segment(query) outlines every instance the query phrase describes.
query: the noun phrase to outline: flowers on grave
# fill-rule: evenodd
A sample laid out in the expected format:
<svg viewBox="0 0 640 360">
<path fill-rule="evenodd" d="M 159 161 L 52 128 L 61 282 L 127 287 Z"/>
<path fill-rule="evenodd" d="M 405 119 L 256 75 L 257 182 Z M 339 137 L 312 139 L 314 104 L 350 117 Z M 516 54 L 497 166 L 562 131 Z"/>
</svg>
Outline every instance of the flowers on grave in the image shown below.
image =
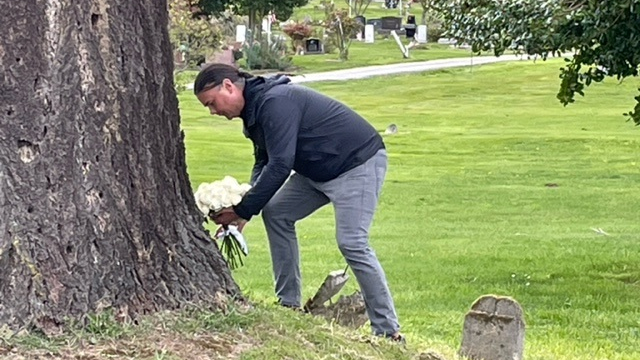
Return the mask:
<svg viewBox="0 0 640 360">
<path fill-rule="evenodd" d="M 248 184 L 241 184 L 234 178 L 230 176 L 225 176 L 222 180 L 218 180 L 210 183 L 201 183 L 194 195 L 198 209 L 207 217 L 211 216 L 220 211 L 238 204 L 242 198 L 252 187 Z M 220 250 L 227 261 L 232 270 L 244 264 L 242 256 L 248 256 L 248 248 L 243 236 L 236 225 L 228 225 L 219 230 L 214 237 L 214 241 L 220 242 Z"/>
</svg>

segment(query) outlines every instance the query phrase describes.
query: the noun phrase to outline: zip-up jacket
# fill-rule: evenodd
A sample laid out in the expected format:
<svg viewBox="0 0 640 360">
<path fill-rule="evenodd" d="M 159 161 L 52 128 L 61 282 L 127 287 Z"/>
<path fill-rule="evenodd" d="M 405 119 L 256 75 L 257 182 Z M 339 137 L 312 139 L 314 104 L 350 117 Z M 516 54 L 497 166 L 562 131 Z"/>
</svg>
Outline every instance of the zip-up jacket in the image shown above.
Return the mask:
<svg viewBox="0 0 640 360">
<path fill-rule="evenodd" d="M 258 214 L 275 193 L 284 183 L 293 170 L 301 175 L 318 182 L 325 182 L 334 179 L 343 173 L 364 163 L 385 146 L 380 135 L 365 119 L 342 103 L 304 86 L 292 84 L 287 76 L 279 76 L 272 78 L 255 77 L 247 80 L 243 92 L 245 103 L 241 116 L 244 126 L 244 134 L 253 142 L 255 161 L 250 181 L 252 188 L 234 208 L 237 215 L 246 220 Z"/>
</svg>

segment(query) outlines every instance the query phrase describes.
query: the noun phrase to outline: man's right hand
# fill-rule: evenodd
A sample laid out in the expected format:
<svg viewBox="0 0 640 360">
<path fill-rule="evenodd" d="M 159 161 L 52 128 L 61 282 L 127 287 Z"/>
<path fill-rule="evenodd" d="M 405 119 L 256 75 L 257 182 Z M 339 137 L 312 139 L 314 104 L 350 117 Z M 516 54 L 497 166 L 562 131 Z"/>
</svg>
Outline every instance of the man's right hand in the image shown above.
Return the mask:
<svg viewBox="0 0 640 360">
<path fill-rule="evenodd" d="M 240 222 L 232 224 L 232 225 L 236 226 L 238 231 L 241 232 L 242 232 L 244 227 L 247 223 L 249 221 L 240 221 Z M 218 238 L 217 237 L 221 236 L 225 229 L 224 226 L 220 226 L 216 231 L 214 237 Z"/>
</svg>

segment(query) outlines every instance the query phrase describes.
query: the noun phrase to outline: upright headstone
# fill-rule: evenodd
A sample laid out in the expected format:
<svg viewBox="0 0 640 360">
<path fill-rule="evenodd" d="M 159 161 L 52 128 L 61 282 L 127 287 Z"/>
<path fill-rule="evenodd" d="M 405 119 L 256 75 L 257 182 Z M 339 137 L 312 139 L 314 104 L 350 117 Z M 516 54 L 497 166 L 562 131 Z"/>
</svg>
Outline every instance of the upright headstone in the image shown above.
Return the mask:
<svg viewBox="0 0 640 360">
<path fill-rule="evenodd" d="M 262 31 L 269 35 L 271 34 L 271 18 L 269 17 L 265 17 L 262 21 Z"/>
<path fill-rule="evenodd" d="M 377 18 L 373 18 L 375 19 L 369 19 L 366 21 L 367 25 L 373 25 L 374 27 L 374 31 L 380 30 L 381 28 L 382 23 L 381 19 Z"/>
<path fill-rule="evenodd" d="M 476 300 L 465 317 L 462 342 L 460 352 L 461 356 L 474 360 L 522 360 L 523 356 L 525 333 L 525 325 L 523 311 L 518 302 L 511 298 L 486 295 Z"/>
<path fill-rule="evenodd" d="M 243 43 L 246 41 L 246 25 L 237 25 L 236 28 L 236 42 Z"/>
<path fill-rule="evenodd" d="M 427 43 L 427 26 L 425 25 L 418 25 L 417 32 L 416 41 L 417 39 L 418 43 Z"/>
<path fill-rule="evenodd" d="M 383 30 L 394 30 L 396 31 L 401 29 L 402 27 L 402 18 L 398 17 L 386 16 L 388 17 L 383 17 L 379 20 L 381 20 L 381 25 L 380 29 Z"/>
<path fill-rule="evenodd" d="M 369 25 L 365 25 L 365 43 L 374 43 L 375 39 L 375 34 L 374 25 L 368 24 Z"/>
<path fill-rule="evenodd" d="M 406 23 L 404 27 L 406 33 L 405 34 L 407 38 L 412 39 L 415 37 L 416 31 L 417 25 L 416 27 L 416 22 L 415 15 L 409 15 L 407 18 L 407 25 Z"/>
<path fill-rule="evenodd" d="M 365 32 L 366 19 L 365 17 L 360 15 L 361 16 L 358 16 L 354 17 L 355 22 L 360 26 L 360 28 L 356 35 L 356 37 L 360 40 L 361 40 L 365 37 L 364 30 Z"/>
<path fill-rule="evenodd" d="M 311 39 L 307 39 L 305 42 L 304 54 L 322 54 L 323 52 L 322 43 L 320 39 L 312 38 Z"/>
</svg>

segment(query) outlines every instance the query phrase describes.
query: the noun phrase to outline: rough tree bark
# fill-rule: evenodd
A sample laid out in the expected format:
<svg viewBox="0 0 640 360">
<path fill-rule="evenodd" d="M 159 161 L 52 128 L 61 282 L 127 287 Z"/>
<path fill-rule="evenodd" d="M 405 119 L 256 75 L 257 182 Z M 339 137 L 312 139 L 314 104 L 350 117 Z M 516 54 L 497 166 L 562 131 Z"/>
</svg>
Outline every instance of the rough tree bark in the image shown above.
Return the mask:
<svg viewBox="0 0 640 360">
<path fill-rule="evenodd" d="M 202 218 L 196 209 L 186 169 L 185 152 L 172 76 L 173 66 L 167 28 L 167 0 L 74 0 L 23 0 L 4 2 L 0 18 L 0 165 L 0 327 L 15 330 L 36 327 L 49 334 L 64 327 L 66 318 L 82 319 L 86 314 L 109 308 L 119 315 L 134 315 L 179 307 L 187 303 L 220 305 L 219 301 L 240 295 L 226 264 L 202 226 Z"/>
</svg>

